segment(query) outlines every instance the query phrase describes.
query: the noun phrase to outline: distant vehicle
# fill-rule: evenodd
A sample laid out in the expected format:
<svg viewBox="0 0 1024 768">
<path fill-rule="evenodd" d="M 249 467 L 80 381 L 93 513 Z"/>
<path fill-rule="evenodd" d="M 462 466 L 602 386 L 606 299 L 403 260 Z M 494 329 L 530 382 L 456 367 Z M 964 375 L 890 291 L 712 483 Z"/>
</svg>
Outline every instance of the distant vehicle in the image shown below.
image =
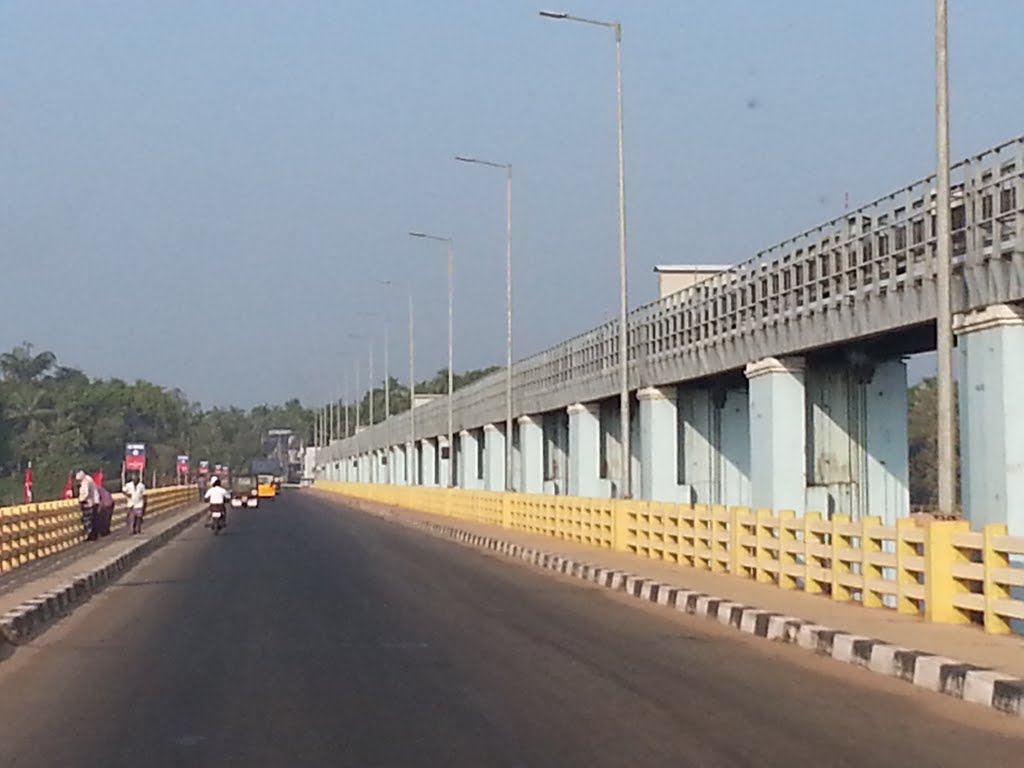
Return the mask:
<svg viewBox="0 0 1024 768">
<path fill-rule="evenodd" d="M 259 496 L 257 482 L 255 478 L 248 476 L 235 478 L 231 488 L 232 492 L 231 505 L 236 508 L 246 507 L 249 508 L 254 508 L 258 507 Z"/>
<path fill-rule="evenodd" d="M 269 499 L 273 500 L 277 496 L 278 488 L 273 475 L 261 474 L 257 476 L 257 496 L 261 499 Z"/>
<path fill-rule="evenodd" d="M 261 499 L 275 499 L 280 487 L 280 479 L 283 473 L 279 462 L 272 459 L 253 459 L 252 464 L 252 471 L 256 478 L 257 495 Z"/>
</svg>

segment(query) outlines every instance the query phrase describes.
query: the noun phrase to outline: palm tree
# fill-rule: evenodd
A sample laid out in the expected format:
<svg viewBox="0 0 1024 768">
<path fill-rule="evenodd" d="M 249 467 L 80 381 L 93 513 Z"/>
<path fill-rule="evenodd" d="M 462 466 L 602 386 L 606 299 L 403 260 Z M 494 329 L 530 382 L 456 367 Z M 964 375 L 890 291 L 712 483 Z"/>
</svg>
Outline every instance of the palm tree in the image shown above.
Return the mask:
<svg viewBox="0 0 1024 768">
<path fill-rule="evenodd" d="M 10 352 L 0 354 L 0 372 L 5 380 L 18 383 L 30 383 L 38 380 L 53 368 L 56 362 L 56 356 L 51 352 L 45 351 L 37 355 L 33 354 L 33 344 L 24 341 L 21 345 L 17 346 Z"/>
</svg>

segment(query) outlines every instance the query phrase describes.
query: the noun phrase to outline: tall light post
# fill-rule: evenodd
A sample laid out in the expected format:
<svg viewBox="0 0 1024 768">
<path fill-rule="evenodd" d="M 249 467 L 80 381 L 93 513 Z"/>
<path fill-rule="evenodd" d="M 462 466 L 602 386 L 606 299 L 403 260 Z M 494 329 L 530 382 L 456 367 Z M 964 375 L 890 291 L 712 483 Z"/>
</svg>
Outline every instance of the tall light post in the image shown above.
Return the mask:
<svg viewBox="0 0 1024 768">
<path fill-rule="evenodd" d="M 350 436 L 349 409 L 348 375 L 347 369 L 343 374 L 343 392 L 344 418 L 344 433 L 346 439 Z"/>
<path fill-rule="evenodd" d="M 621 454 L 623 487 L 623 496 L 628 498 L 632 496 L 631 460 L 630 403 L 628 381 L 628 339 L 627 316 L 628 311 L 626 215 L 625 190 L 624 135 L 622 68 L 622 26 L 620 22 L 608 22 L 574 16 L 564 12 L 540 11 L 540 15 L 545 18 L 571 21 L 608 28 L 614 31 L 616 50 L 616 79 L 618 114 L 618 171 L 619 239 L 620 305 L 619 352 Z"/>
<path fill-rule="evenodd" d="M 408 302 L 409 370 L 409 441 L 415 453 L 415 415 L 414 411 L 415 393 L 415 374 L 414 365 L 415 353 L 414 330 L 414 313 L 412 289 L 407 285 Z M 407 460 L 406 465 L 406 481 L 410 486 L 416 480 L 415 473 Z M 394 288 L 397 283 L 389 280 L 382 281 L 382 285 Z"/>
<path fill-rule="evenodd" d="M 453 299 L 454 285 L 453 280 L 454 258 L 453 238 L 427 234 L 422 232 L 409 232 L 410 237 L 421 238 L 447 243 L 448 301 L 448 384 L 447 408 L 449 461 L 448 466 L 448 486 L 454 485 L 452 471 L 454 455 L 453 428 Z"/>
<path fill-rule="evenodd" d="M 359 361 L 357 357 L 354 361 L 355 381 L 355 415 L 354 432 L 358 433 L 360 426 L 361 396 L 360 390 Z"/>
<path fill-rule="evenodd" d="M 950 159 L 948 87 L 948 0 L 935 0 L 936 117 L 937 168 L 936 175 L 936 278 L 937 295 L 936 310 L 937 351 L 937 422 L 938 506 L 940 515 L 951 515 L 955 509 L 954 420 L 952 353 L 953 349 L 952 314 L 950 288 L 951 280 Z"/>
<path fill-rule="evenodd" d="M 355 340 L 368 340 L 369 345 L 368 366 L 368 417 L 367 426 L 370 427 L 374 426 L 374 420 L 373 393 L 374 389 L 373 376 L 373 345 L 372 338 L 361 334 L 349 333 L 348 338 Z M 356 385 L 357 407 L 357 417 L 356 426 L 359 427 L 359 407 L 361 404 L 361 395 L 359 392 L 359 369 L 358 358 L 356 358 Z"/>
<path fill-rule="evenodd" d="M 513 316 L 512 291 L 512 163 L 497 163 L 472 157 L 456 156 L 457 161 L 506 170 L 506 420 L 505 443 L 505 491 L 512 491 L 512 478 L 513 404 L 512 400 L 513 384 Z"/>
</svg>

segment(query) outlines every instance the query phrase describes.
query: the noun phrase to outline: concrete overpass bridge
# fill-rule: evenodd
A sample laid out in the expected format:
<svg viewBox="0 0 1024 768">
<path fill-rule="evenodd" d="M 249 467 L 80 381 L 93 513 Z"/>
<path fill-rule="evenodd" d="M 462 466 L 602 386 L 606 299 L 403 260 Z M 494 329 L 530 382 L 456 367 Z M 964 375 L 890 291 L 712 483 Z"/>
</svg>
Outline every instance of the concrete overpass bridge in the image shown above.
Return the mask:
<svg viewBox="0 0 1024 768">
<path fill-rule="evenodd" d="M 642 499 L 745 506 L 881 517 L 888 525 L 909 512 L 905 355 L 935 349 L 935 177 L 926 177 L 759 253 L 755 257 L 684 290 L 633 310 L 628 318 L 634 494 Z M 440 398 L 317 451 L 318 475 L 325 479 L 606 497 L 623 495 L 618 445 L 617 321 L 611 321 L 513 365 L 514 434 L 505 435 L 505 372 L 499 372 L 456 392 L 452 400 L 456 444 L 448 450 L 447 398 Z M 1024 136 L 976 154 L 952 167 L 953 289 L 959 376 L 963 506 L 974 524 L 1007 523 L 1013 533 L 1024 533 L 1024 414 L 1011 395 L 1014 382 L 1024 382 Z M 512 450 L 513 478 L 505 479 L 505 449 Z"/>
</svg>

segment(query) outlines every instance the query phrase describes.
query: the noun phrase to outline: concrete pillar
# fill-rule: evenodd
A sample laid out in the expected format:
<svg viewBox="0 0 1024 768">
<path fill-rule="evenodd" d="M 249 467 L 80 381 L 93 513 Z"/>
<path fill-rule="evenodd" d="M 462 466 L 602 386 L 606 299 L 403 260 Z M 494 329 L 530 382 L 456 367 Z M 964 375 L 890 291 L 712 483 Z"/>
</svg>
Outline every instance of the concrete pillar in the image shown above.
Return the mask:
<svg viewBox="0 0 1024 768">
<path fill-rule="evenodd" d="M 895 525 L 897 519 L 908 516 L 910 511 L 909 488 L 907 375 L 906 363 L 897 359 L 877 363 L 868 390 L 866 400 L 866 452 L 867 514 L 881 517 L 886 525 Z"/>
<path fill-rule="evenodd" d="M 421 441 L 422 470 L 420 474 L 420 484 L 426 487 L 432 487 L 437 485 L 437 445 L 434 439 L 429 438 Z"/>
<path fill-rule="evenodd" d="M 406 471 L 399 479 L 403 485 L 420 485 L 420 444 L 417 442 L 410 442 L 406 441 Z"/>
<path fill-rule="evenodd" d="M 453 447 L 449 446 L 449 442 L 447 436 L 439 436 L 437 439 L 439 456 L 438 465 L 438 485 L 442 487 L 449 487 L 453 485 L 451 473 Z"/>
<path fill-rule="evenodd" d="M 694 503 L 747 506 L 751 504 L 749 469 L 750 456 L 749 407 L 747 390 L 736 387 L 680 387 L 677 394 L 684 475 L 683 498 Z"/>
<path fill-rule="evenodd" d="M 407 484 L 407 473 L 409 458 L 407 447 L 404 443 L 393 447 L 391 463 L 390 469 L 391 483 L 395 485 L 403 485 Z"/>
<path fill-rule="evenodd" d="M 546 413 L 542 416 L 543 432 L 544 472 L 543 493 L 566 495 L 568 491 L 569 457 L 569 416 L 567 411 L 560 410 Z"/>
<path fill-rule="evenodd" d="M 544 471 L 544 436 L 542 424 L 542 420 L 527 415 L 518 418 L 519 431 L 520 455 L 520 477 L 519 492 L 533 494 L 539 494 L 543 492 Z"/>
<path fill-rule="evenodd" d="M 600 488 L 599 458 L 600 450 L 600 428 L 599 407 L 595 404 L 577 404 L 569 405 L 567 411 L 569 419 L 568 482 L 568 495 L 583 497 L 598 497 Z"/>
<path fill-rule="evenodd" d="M 803 357 L 768 358 L 747 365 L 745 372 L 749 382 L 750 437 L 750 461 L 753 507 L 777 510 L 793 510 L 800 514 L 804 512 L 806 497 L 806 419 Z"/>
<path fill-rule="evenodd" d="M 459 487 L 469 490 L 479 488 L 479 442 L 474 430 L 464 430 L 459 433 L 459 442 L 457 460 L 458 482 Z"/>
<path fill-rule="evenodd" d="M 512 474 L 511 478 L 509 478 L 508 487 L 512 492 L 521 492 L 522 462 L 522 458 L 520 446 L 520 430 L 518 421 L 514 421 L 512 428 L 513 429 L 511 442 L 512 454 L 511 466 Z"/>
<path fill-rule="evenodd" d="M 484 487 L 491 491 L 505 491 L 505 453 L 506 441 L 503 429 L 492 423 L 484 426 L 484 455 L 485 459 L 484 474 Z"/>
<path fill-rule="evenodd" d="M 680 500 L 678 437 L 678 419 L 675 387 L 661 387 L 640 389 L 637 393 L 639 404 L 639 438 L 640 474 L 634 479 L 639 498 L 657 501 L 676 501 Z"/>
<path fill-rule="evenodd" d="M 956 322 L 960 412 L 961 496 L 965 516 L 976 530 L 989 523 L 1006 524 L 1012 536 L 1024 536 L 1024 353 L 1024 305 L 995 305 L 958 317 Z"/>
</svg>

